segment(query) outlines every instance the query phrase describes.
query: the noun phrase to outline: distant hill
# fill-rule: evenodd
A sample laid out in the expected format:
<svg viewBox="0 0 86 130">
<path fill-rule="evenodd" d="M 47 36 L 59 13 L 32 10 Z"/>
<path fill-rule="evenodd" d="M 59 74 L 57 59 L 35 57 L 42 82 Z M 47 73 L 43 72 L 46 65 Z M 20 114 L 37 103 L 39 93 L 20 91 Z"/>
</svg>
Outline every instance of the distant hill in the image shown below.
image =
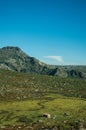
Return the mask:
<svg viewBox="0 0 86 130">
<path fill-rule="evenodd" d="M 85 78 L 86 76 L 86 66 L 60 66 L 48 65 L 44 63 L 43 63 L 37 59 L 33 57 L 28 56 L 27 54 L 23 52 L 20 48 L 16 47 L 11 47 L 7 46 L 9 47 L 4 47 L 0 49 L 0 69 L 4 69 L 9 70 L 20 72 L 30 73 L 39 74 L 48 75 L 55 76 L 66 77 L 70 77 Z"/>
</svg>

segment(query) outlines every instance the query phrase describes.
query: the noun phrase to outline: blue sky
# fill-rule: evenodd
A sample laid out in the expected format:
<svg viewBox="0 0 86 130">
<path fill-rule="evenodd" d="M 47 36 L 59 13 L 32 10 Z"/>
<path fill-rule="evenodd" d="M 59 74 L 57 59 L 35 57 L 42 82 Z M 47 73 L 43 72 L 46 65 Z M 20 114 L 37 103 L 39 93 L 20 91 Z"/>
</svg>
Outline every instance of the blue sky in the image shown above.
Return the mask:
<svg viewBox="0 0 86 130">
<path fill-rule="evenodd" d="M 24 51 L 31 56 L 35 57 L 44 62 L 49 64 L 64 65 L 86 65 L 86 0 L 0 0 L 0 48 L 6 46 L 17 46 L 21 48 Z"/>
</svg>

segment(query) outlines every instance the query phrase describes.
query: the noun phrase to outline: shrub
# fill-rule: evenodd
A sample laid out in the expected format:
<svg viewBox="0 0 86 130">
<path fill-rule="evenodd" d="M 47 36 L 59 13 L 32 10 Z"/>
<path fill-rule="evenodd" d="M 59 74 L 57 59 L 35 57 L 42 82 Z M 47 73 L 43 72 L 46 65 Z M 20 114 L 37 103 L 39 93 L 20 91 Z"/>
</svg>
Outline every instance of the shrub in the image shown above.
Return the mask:
<svg viewBox="0 0 86 130">
<path fill-rule="evenodd" d="M 18 122 L 27 123 L 25 124 L 33 122 L 32 119 L 29 118 L 25 115 L 23 115 L 19 117 Z"/>
</svg>

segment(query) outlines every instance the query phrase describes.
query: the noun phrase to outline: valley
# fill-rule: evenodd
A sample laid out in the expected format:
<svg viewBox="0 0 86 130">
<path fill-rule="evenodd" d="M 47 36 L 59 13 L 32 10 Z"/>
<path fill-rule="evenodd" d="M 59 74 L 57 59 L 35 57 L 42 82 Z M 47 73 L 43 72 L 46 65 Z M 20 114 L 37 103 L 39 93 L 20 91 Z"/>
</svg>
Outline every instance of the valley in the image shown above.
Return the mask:
<svg viewBox="0 0 86 130">
<path fill-rule="evenodd" d="M 86 89 L 86 81 L 85 79 L 71 78 L 63 78 L 55 76 L 51 76 L 34 74 L 30 74 L 14 72 L 6 70 L 0 70 L 0 129 L 3 130 L 32 130 L 42 130 L 46 129 L 51 130 L 51 129 L 58 130 L 72 130 L 70 129 L 76 130 L 80 130 L 82 124 L 83 129 L 86 129 L 86 93 L 85 95 Z M 50 114 L 50 118 L 46 117 L 43 116 L 44 113 Z"/>
<path fill-rule="evenodd" d="M 62 66 L 48 65 L 44 63 L 33 57 L 28 56 L 27 54 L 23 52 L 20 48 L 16 47 L 4 47 L 0 49 L 0 130 L 86 130 L 86 66 Z"/>
</svg>

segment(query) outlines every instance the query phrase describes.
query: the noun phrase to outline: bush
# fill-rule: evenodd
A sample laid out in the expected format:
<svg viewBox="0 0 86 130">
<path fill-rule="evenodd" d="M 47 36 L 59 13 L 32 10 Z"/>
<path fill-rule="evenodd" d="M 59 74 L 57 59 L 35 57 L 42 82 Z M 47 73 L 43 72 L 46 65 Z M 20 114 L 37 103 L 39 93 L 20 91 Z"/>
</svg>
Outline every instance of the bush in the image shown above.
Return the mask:
<svg viewBox="0 0 86 130">
<path fill-rule="evenodd" d="M 23 115 L 19 117 L 18 122 L 27 123 L 25 124 L 33 122 L 32 119 L 29 118 L 25 115 Z"/>
</svg>

